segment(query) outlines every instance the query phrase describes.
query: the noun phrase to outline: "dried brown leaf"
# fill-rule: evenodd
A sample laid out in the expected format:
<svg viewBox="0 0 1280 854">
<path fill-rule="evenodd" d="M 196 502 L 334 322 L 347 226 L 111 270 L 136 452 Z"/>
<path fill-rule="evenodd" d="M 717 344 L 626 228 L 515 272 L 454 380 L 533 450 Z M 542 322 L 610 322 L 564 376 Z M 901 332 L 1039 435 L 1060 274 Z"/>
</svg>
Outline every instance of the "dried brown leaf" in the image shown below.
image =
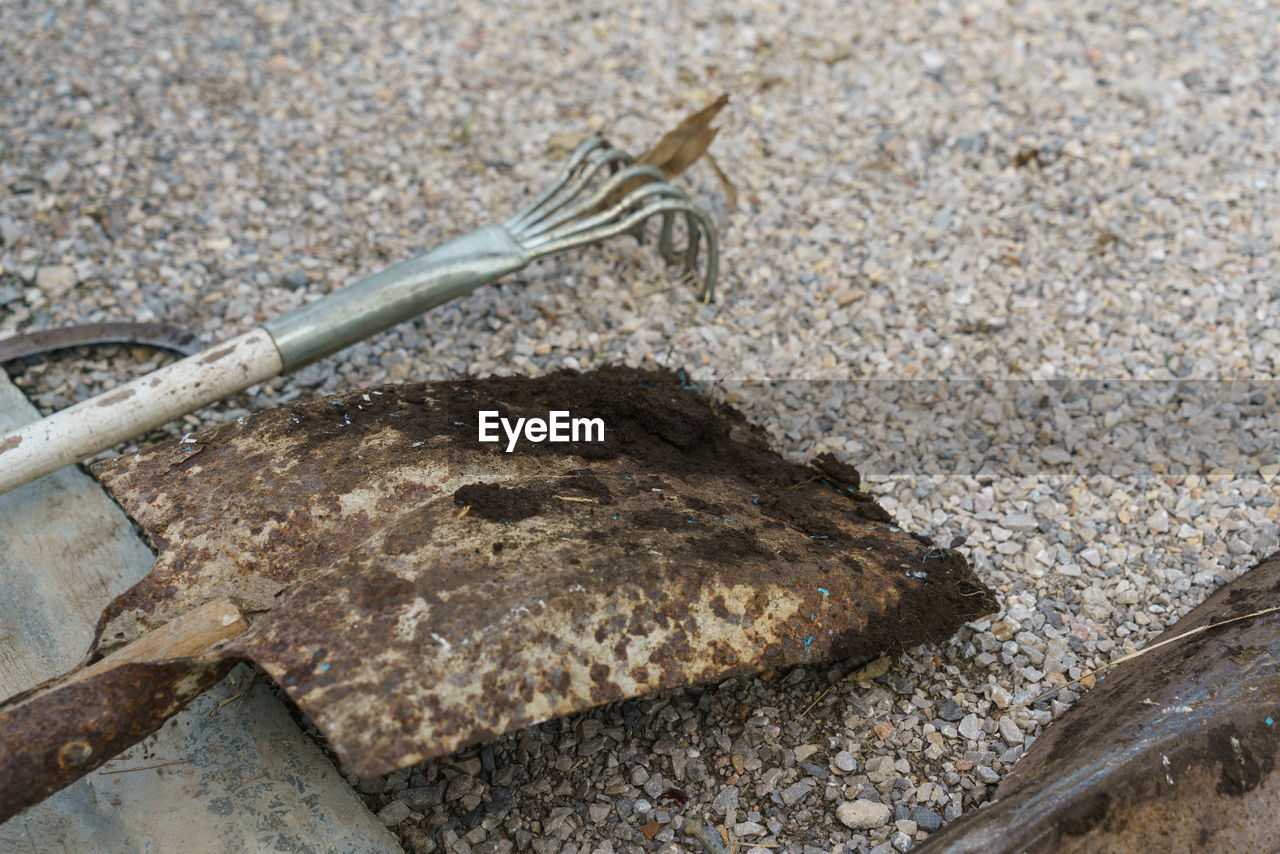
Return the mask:
<svg viewBox="0 0 1280 854">
<path fill-rule="evenodd" d="M 669 180 L 682 172 L 698 159 L 708 152 L 708 148 L 718 132 L 718 128 L 711 127 L 710 123 L 728 102 L 730 96 L 726 93 L 704 108 L 687 117 L 655 145 L 637 158 L 636 164 L 655 166 Z M 646 178 L 637 178 L 623 184 L 600 207 L 605 208 L 614 204 L 628 193 L 647 182 Z M 714 167 L 732 203 L 736 205 L 736 190 L 716 165 Z"/>
<path fill-rule="evenodd" d="M 653 147 L 639 157 L 637 163 L 657 166 L 668 179 L 678 175 L 705 153 L 719 130 L 710 126 L 712 120 L 729 101 L 727 92 L 718 98 L 713 103 L 684 119 L 678 126 L 668 133 Z"/>
</svg>

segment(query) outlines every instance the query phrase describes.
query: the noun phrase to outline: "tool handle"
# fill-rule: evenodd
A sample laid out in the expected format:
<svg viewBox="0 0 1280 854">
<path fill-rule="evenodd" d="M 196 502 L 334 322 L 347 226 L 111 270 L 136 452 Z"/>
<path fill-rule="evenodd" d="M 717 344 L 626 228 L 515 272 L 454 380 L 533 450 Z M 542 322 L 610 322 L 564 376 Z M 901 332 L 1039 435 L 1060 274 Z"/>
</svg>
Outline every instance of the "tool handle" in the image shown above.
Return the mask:
<svg viewBox="0 0 1280 854">
<path fill-rule="evenodd" d="M 10 432 L 0 435 L 0 493 L 13 489 L 179 417 L 213 401 L 217 401 L 281 373 L 281 356 L 266 329 L 256 329 Z"/>
<path fill-rule="evenodd" d="M 492 225 L 475 231 L 272 320 L 257 329 L 9 433 L 0 434 L 0 494 L 277 375 L 287 373 L 525 266 L 531 257 L 502 226 Z"/>
<path fill-rule="evenodd" d="M 247 630 L 245 620 L 231 601 L 223 599 L 204 604 L 88 667 L 47 683 L 30 693 L 0 703 L 0 823 L 103 764 L 107 760 L 156 731 L 192 699 L 221 679 L 237 661 L 233 654 L 220 655 L 218 644 L 233 640 Z"/>
<path fill-rule="evenodd" d="M 385 270 L 264 324 L 280 351 L 285 374 L 517 270 L 529 263 L 530 256 L 501 225 L 489 225 L 461 236 L 430 251 Z"/>
</svg>

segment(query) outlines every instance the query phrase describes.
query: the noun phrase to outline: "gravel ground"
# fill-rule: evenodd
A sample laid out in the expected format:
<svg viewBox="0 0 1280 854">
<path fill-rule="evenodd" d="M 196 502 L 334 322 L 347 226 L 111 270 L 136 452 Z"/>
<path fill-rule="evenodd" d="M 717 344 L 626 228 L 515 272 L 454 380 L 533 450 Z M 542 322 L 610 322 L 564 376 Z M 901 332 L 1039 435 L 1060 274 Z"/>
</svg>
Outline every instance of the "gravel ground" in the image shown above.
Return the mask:
<svg viewBox="0 0 1280 854">
<path fill-rule="evenodd" d="M 162 319 L 217 341 L 515 208 L 584 133 L 600 129 L 634 152 L 722 90 L 734 96 L 713 150 L 741 195 L 736 210 L 703 164 L 681 180 L 713 210 L 723 230 L 723 296 L 707 309 L 670 284 L 652 250 L 625 241 L 551 260 L 311 367 L 197 414 L 157 435 L 297 399 L 381 382 L 628 362 L 686 367 L 697 380 L 789 379 L 784 385 L 722 386 L 796 458 L 829 448 L 857 465 L 880 453 L 902 466 L 872 466 L 869 486 L 903 526 L 963 547 L 1003 605 L 1002 613 L 964 628 L 949 644 L 871 663 L 850 662 L 731 680 L 563 719 L 358 787 L 413 852 L 706 850 L 679 832 L 686 817 L 724 829 L 739 851 L 902 851 L 986 798 L 1016 758 L 1081 689 L 1015 711 L 1012 707 L 1139 646 L 1277 544 L 1276 408 L 1224 414 L 1202 431 L 1221 451 L 1174 465 L 1141 443 L 1123 446 L 1127 472 L 1063 463 L 1036 450 L 1035 419 L 996 407 L 983 418 L 1016 455 L 966 476 L 930 474 L 912 464 L 918 421 L 857 401 L 839 380 L 968 378 L 1200 380 L 1209 397 L 1224 379 L 1272 380 L 1278 371 L 1277 280 L 1280 9 L 1273 3 L 933 3 L 682 4 L 588 10 L 535 1 L 516 5 L 127 3 L 83 4 L 9 2 L 0 15 L 0 334 L 106 319 Z M 155 354 L 115 347 L 9 367 L 39 406 L 48 412 L 158 365 Z"/>
</svg>

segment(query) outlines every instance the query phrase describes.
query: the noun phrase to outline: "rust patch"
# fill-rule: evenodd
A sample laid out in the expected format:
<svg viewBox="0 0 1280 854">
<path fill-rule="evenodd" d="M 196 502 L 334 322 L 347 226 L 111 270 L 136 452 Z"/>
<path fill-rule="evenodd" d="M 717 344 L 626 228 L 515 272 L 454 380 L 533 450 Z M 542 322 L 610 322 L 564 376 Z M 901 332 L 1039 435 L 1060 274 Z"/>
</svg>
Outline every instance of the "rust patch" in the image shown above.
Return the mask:
<svg viewBox="0 0 1280 854">
<path fill-rule="evenodd" d="M 933 836 L 919 851 L 1049 852 L 1070 851 L 1218 851 L 1280 850 L 1280 826 L 1274 815 L 1280 784 L 1277 762 L 1280 740 L 1280 614 L 1274 613 L 1227 624 L 1171 643 L 1116 667 L 1042 735 L 1001 783 L 991 803 Z M 1280 605 L 1280 554 L 1274 554 L 1198 606 L 1152 642 L 1151 646 L 1194 629 Z"/>
<path fill-rule="evenodd" d="M 228 345 L 209 352 L 200 358 L 200 364 L 209 364 L 217 361 L 233 353 L 236 349 L 234 345 Z"/>
<path fill-rule="evenodd" d="M 0 442 L 0 453 L 1 453 L 11 450 L 21 444 L 23 437 L 14 435 Z"/>
<path fill-rule="evenodd" d="M 101 480 L 160 548 L 156 569 L 106 608 L 97 630 L 100 651 L 215 598 L 229 596 L 251 626 L 221 654 L 258 662 L 316 723 L 349 772 L 370 777 L 517 728 L 604 702 L 771 667 L 904 647 L 948 637 L 962 622 L 991 610 L 992 599 L 958 555 L 934 549 L 885 522 L 886 513 L 858 491 L 857 474 L 828 457 L 802 467 L 772 453 L 762 432 L 733 411 L 690 391 L 671 373 L 617 368 L 539 378 L 491 378 L 371 389 L 254 415 L 199 432 L 196 463 L 182 442 L 168 442 L 94 466 Z M 606 421 L 604 443 L 527 446 L 513 455 L 477 440 L 477 411 L 496 409 L 507 418 L 545 414 L 549 405 Z"/>
<path fill-rule="evenodd" d="M 538 514 L 542 498 L 538 491 L 519 487 L 507 488 L 494 484 L 474 484 L 459 488 L 454 494 L 454 504 L 461 506 L 468 507 L 479 516 L 488 520 L 507 524 L 525 519 Z"/>
<path fill-rule="evenodd" d="M 136 394 L 136 390 L 132 388 L 123 388 L 108 394 L 97 401 L 93 406 L 100 407 L 107 407 L 125 401 Z"/>
</svg>

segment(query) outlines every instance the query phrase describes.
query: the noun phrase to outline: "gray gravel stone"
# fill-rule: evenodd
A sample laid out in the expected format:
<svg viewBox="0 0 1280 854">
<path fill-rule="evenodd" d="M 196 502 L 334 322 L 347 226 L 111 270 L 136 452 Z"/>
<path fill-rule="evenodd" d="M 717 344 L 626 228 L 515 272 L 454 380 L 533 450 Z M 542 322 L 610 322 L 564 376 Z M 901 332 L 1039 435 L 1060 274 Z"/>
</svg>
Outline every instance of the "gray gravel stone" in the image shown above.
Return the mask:
<svg viewBox="0 0 1280 854">
<path fill-rule="evenodd" d="M 796 782 L 785 788 L 780 793 L 783 803 L 788 806 L 792 806 L 804 799 L 812 789 L 814 785 L 813 780 L 805 779 Z"/>
<path fill-rule="evenodd" d="M 1081 609 L 1084 614 L 1094 620 L 1100 622 L 1108 620 L 1112 608 L 1111 603 L 1106 594 L 1101 588 L 1095 585 L 1090 585 L 1081 593 Z"/>
<path fill-rule="evenodd" d="M 48 299 L 58 299 L 63 297 L 75 287 L 77 280 L 74 268 L 68 265 L 50 265 L 41 267 L 36 271 L 35 284 Z"/>
<path fill-rule="evenodd" d="M 408 819 L 411 811 L 407 805 L 401 800 L 393 800 L 377 813 L 380 821 L 389 826 L 395 826 Z"/>
<path fill-rule="evenodd" d="M 974 773 L 978 780 L 984 783 L 991 784 L 999 781 L 999 775 L 990 767 L 983 765 L 977 765 L 974 769 Z"/>
<path fill-rule="evenodd" d="M 922 806 L 917 806 L 913 812 L 913 819 L 916 823 L 918 828 L 925 831 L 930 832 L 936 831 L 942 826 L 943 820 L 942 816 L 933 810 Z"/>
<path fill-rule="evenodd" d="M 42 174 L 42 180 L 52 188 L 56 189 L 65 179 L 71 171 L 70 163 L 64 158 L 59 158 L 46 169 Z"/>
<path fill-rule="evenodd" d="M 888 806 L 877 802 L 866 800 L 845 801 L 837 807 L 836 814 L 839 821 L 847 827 L 854 829 L 873 829 L 887 825 L 893 810 Z"/>
<path fill-rule="evenodd" d="M 724 815 L 737 808 L 739 796 L 739 788 L 736 786 L 725 786 L 716 794 L 711 803 L 712 810 L 718 815 Z"/>
<path fill-rule="evenodd" d="M 1000 717 L 998 722 L 999 730 L 1001 736 L 1008 745 L 1021 745 L 1024 740 L 1024 734 L 1013 719 L 1007 715 Z"/>
</svg>

